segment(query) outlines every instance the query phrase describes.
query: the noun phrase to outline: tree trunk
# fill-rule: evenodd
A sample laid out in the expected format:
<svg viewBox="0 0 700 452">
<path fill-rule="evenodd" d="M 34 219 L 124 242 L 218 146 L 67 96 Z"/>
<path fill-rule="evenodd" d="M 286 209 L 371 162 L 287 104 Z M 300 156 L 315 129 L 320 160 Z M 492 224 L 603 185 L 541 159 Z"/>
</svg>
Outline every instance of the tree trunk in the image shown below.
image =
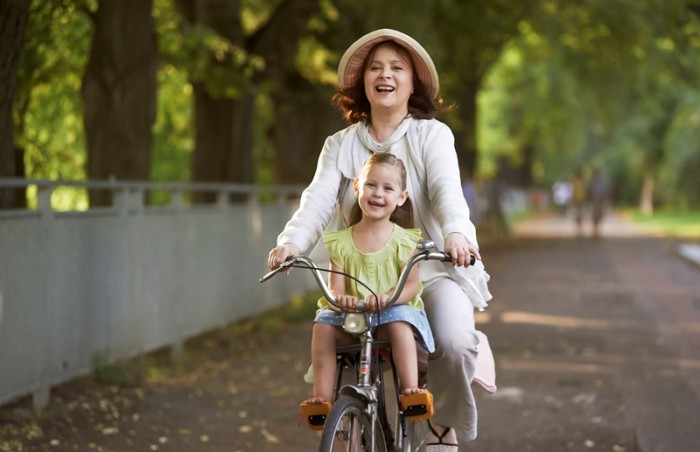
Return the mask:
<svg viewBox="0 0 700 452">
<path fill-rule="evenodd" d="M 253 129 L 255 98 L 248 93 L 236 99 L 211 97 L 202 83 L 194 83 L 195 118 L 195 151 L 192 158 L 192 180 L 202 182 L 221 182 L 254 183 L 253 143 Z M 192 199 L 197 203 L 206 203 L 214 201 L 214 194 L 197 192 Z"/>
<path fill-rule="evenodd" d="M 262 75 L 271 87 L 271 97 L 273 104 L 273 116 L 269 133 L 275 157 L 275 175 L 277 183 L 309 183 L 314 172 L 318 155 L 323 141 L 329 130 L 329 124 L 341 115 L 332 113 L 329 100 L 332 93 L 322 88 L 317 88 L 303 78 L 296 70 L 294 61 L 299 40 L 307 33 L 307 20 L 319 10 L 320 4 L 319 0 L 286 0 L 278 8 L 265 26 L 250 39 L 251 51 L 264 57 L 266 61 L 265 71 Z"/>
<path fill-rule="evenodd" d="M 339 111 L 333 109 L 329 100 L 333 94 L 333 90 L 315 87 L 298 75 L 288 74 L 289 76 L 284 83 L 278 83 L 272 95 L 274 106 L 274 123 L 270 131 L 270 136 L 275 152 L 275 182 L 282 184 L 309 184 L 314 174 L 319 153 L 326 137 L 343 126 L 342 117 Z"/>
<path fill-rule="evenodd" d="M 642 189 L 640 197 L 640 203 L 639 207 L 642 214 L 646 216 L 650 216 L 654 214 L 653 196 L 654 194 L 655 180 L 652 172 L 647 171 L 644 176 Z"/>
<path fill-rule="evenodd" d="M 3 0 L 0 4 L 0 177 L 18 177 L 23 176 L 23 154 L 14 146 L 13 107 L 16 83 L 24 34 L 29 12 L 30 0 Z M 17 189 L 0 189 L 0 209 L 18 207 L 24 204 L 24 191 Z"/>
<path fill-rule="evenodd" d="M 254 183 L 253 142 L 253 123 L 255 115 L 255 95 L 245 86 L 238 87 L 241 94 L 236 98 L 225 97 L 212 95 L 207 89 L 204 81 L 192 80 L 195 110 L 195 145 L 191 163 L 193 181 L 204 182 L 225 182 Z M 202 25 L 211 29 L 237 47 L 247 48 L 239 17 L 240 13 L 240 2 L 227 0 L 176 0 L 176 5 L 183 18 L 191 25 Z M 194 203 L 208 203 L 214 201 L 214 193 L 196 192 L 193 197 Z M 209 64 L 222 70 L 230 70 L 230 60 L 221 61 L 212 57 Z"/>
<path fill-rule="evenodd" d="M 83 79 L 82 94 L 84 105 L 84 119 L 88 153 L 88 164 L 87 173 L 89 179 L 107 179 L 113 177 L 120 179 L 145 180 L 150 179 L 152 143 L 153 139 L 152 130 L 156 115 L 157 73 L 158 58 L 156 40 L 152 15 L 152 0 L 99 0 L 98 9 L 92 17 L 94 25 L 94 35 L 89 59 Z M 110 203 L 110 193 L 90 191 L 90 205 L 104 205 Z"/>
<path fill-rule="evenodd" d="M 457 111 L 461 119 L 463 129 L 457 134 L 455 143 L 461 167 L 467 170 L 469 174 L 473 175 L 477 174 L 478 159 L 477 142 L 477 116 L 478 112 L 477 103 L 477 98 L 479 87 L 479 81 L 466 82 L 460 98 L 459 106 Z"/>
<path fill-rule="evenodd" d="M 308 97 L 309 86 L 302 84 L 304 92 L 298 92 L 298 75 L 294 69 L 293 61 L 298 41 L 306 31 L 306 23 L 311 15 L 317 11 L 319 6 L 318 0 L 283 0 L 266 23 L 250 37 L 244 37 L 239 19 L 239 3 L 226 0 L 177 0 L 178 9 L 188 22 L 194 25 L 201 24 L 213 30 L 247 52 L 263 57 L 265 61 L 265 71 L 254 78 L 258 85 L 264 83 L 271 86 L 274 116 L 270 133 L 275 149 L 277 163 L 281 160 L 294 165 L 276 174 L 284 174 L 282 181 L 297 181 L 302 177 L 306 177 L 304 151 L 309 151 L 308 134 L 299 129 L 290 131 L 290 128 L 301 127 L 296 118 L 302 118 L 308 121 L 308 117 L 299 111 L 300 103 L 294 99 Z M 253 154 L 253 122 L 255 118 L 255 93 L 245 86 L 239 87 L 240 95 L 236 98 L 214 98 L 202 85 L 195 82 L 196 140 L 192 166 L 192 178 L 196 181 L 219 181 L 249 183 L 254 182 L 255 170 Z M 211 195 L 204 193 L 194 196 L 197 202 L 211 201 Z M 318 152 L 318 144 L 313 149 Z M 213 65 L 222 64 L 212 61 Z"/>
</svg>

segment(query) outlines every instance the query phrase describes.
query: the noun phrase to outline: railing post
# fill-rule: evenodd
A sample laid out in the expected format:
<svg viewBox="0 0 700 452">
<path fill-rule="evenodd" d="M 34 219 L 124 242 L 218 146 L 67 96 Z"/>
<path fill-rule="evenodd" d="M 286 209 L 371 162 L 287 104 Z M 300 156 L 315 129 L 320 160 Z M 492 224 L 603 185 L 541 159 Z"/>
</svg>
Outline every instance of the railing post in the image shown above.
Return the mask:
<svg viewBox="0 0 700 452">
<path fill-rule="evenodd" d="M 182 220 L 184 207 L 184 197 L 182 189 L 176 188 L 171 194 L 170 206 L 175 210 L 175 223 L 179 227 L 183 224 Z M 184 347 L 184 340 L 186 339 L 181 336 L 176 336 L 169 346 L 170 358 L 171 362 L 177 365 L 182 359 Z M 171 308 L 174 312 L 174 317 L 178 330 L 182 329 L 183 322 L 182 305 L 184 301 L 182 295 L 174 298 Z M 184 276 L 184 271 L 182 268 L 182 264 L 178 264 L 177 269 L 177 273 L 175 276 L 175 281 L 182 281 Z M 181 247 L 181 242 L 174 245 Z M 178 259 L 179 263 L 183 259 Z"/>
<path fill-rule="evenodd" d="M 229 204 L 228 200 L 229 196 L 229 192 L 225 190 L 219 190 L 218 192 L 217 190 L 216 203 L 217 207 L 221 209 L 227 209 Z"/>
<path fill-rule="evenodd" d="M 38 353 L 41 357 L 38 361 L 40 369 L 38 385 L 32 394 L 32 404 L 35 411 L 40 412 L 47 407 L 50 399 L 51 385 L 52 359 L 54 348 L 52 344 L 55 321 L 53 297 L 53 277 L 54 271 L 51 264 L 53 252 L 53 239 L 54 215 L 51 204 L 53 186 L 39 186 L 37 190 L 37 210 L 40 214 L 43 246 L 45 251 L 43 264 L 45 269 L 44 274 L 44 283 L 43 310 L 45 317 L 43 325 L 45 325 L 43 343 L 39 348 Z M 41 270 L 36 274 L 41 275 Z"/>
<path fill-rule="evenodd" d="M 129 192 L 127 188 L 123 187 L 119 187 L 112 190 L 113 203 L 113 207 L 117 210 L 119 217 L 125 217 L 128 215 L 129 207 Z"/>
</svg>

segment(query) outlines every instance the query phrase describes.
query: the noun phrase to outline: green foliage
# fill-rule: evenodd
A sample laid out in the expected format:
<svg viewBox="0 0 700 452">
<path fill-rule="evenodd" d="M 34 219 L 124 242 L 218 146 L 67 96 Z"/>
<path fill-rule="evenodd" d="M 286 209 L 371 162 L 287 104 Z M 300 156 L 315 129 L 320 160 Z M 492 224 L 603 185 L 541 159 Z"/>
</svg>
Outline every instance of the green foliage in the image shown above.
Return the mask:
<svg viewBox="0 0 700 452">
<path fill-rule="evenodd" d="M 540 182 L 549 185 L 557 179 L 568 177 L 581 163 L 581 154 L 585 153 L 586 138 L 584 123 L 590 106 L 586 96 L 581 95 L 583 88 L 576 78 L 562 66 L 553 63 L 557 49 L 553 48 L 526 24 L 521 24 L 521 38 L 506 46 L 500 59 L 489 73 L 479 97 L 479 147 L 482 159 L 480 166 L 483 175 L 492 177 L 496 169 L 494 164 L 499 156 L 507 156 L 513 163 L 518 164 L 523 147 L 529 143 L 537 143 L 538 153 L 534 174 Z"/>
<path fill-rule="evenodd" d="M 175 64 L 182 63 L 176 56 L 183 38 L 180 32 L 181 20 L 173 8 L 171 0 L 156 0 L 154 11 L 155 24 L 159 39 L 159 51 L 163 56 L 158 74 L 158 93 L 156 122 L 154 126 L 153 159 L 151 178 L 156 181 L 188 181 L 190 176 L 190 157 L 194 144 L 194 125 L 192 88 L 189 83 L 187 71 Z M 151 201 L 159 204 L 168 201 L 163 194 L 154 194 Z"/>
<path fill-rule="evenodd" d="M 636 223 L 642 226 L 651 232 L 667 236 L 688 239 L 700 240 L 700 211 L 667 210 L 658 211 L 649 217 L 635 211 L 628 212 L 628 216 Z"/>
<path fill-rule="evenodd" d="M 487 174 L 495 169 L 490 162 L 502 154 L 517 163 L 527 145 L 535 144 L 537 155 L 533 173 L 538 183 L 546 185 L 569 174 L 576 167 L 594 163 L 604 167 L 613 178 L 618 200 L 632 204 L 638 200 L 643 175 L 651 175 L 657 182 L 656 200 L 674 205 L 699 207 L 697 178 L 691 176 L 698 166 L 697 131 L 693 108 L 697 108 L 697 83 L 700 66 L 700 35 L 697 17 L 680 1 L 589 0 L 576 3 L 561 3 L 546 1 L 520 24 L 520 35 L 505 47 L 498 62 L 489 73 L 480 97 L 479 139 L 483 168 Z"/>
<path fill-rule="evenodd" d="M 14 113 L 15 145 L 23 151 L 26 178 L 53 179 L 85 179 L 86 157 L 80 91 L 82 73 L 87 61 L 91 36 L 90 22 L 78 7 L 90 6 L 74 1 L 32 1 L 18 76 Z M 54 194 L 53 200 L 57 207 L 63 209 L 85 207 L 85 194 L 71 190 L 63 190 Z"/>
<path fill-rule="evenodd" d="M 25 170 L 28 177 L 76 179 L 84 178 L 84 137 L 79 93 L 82 71 L 86 63 L 90 36 L 90 25 L 74 4 L 54 2 L 33 2 L 27 27 L 26 38 L 18 80 L 15 114 L 16 144 L 25 151 Z"/>
<path fill-rule="evenodd" d="M 666 137 L 664 152 L 664 164 L 660 169 L 660 178 L 662 193 L 665 199 L 669 200 L 671 205 L 686 208 L 700 208 L 700 190 L 698 184 L 698 174 L 700 174 L 700 92 L 695 91 L 688 94 L 673 118 L 673 122 Z"/>
<path fill-rule="evenodd" d="M 308 36 L 300 41 L 299 46 L 299 50 L 295 59 L 295 66 L 297 70 L 303 77 L 312 82 L 334 86 L 337 82 L 337 66 L 339 59 L 337 55 L 320 42 L 313 36 Z"/>
<path fill-rule="evenodd" d="M 655 202 L 685 208 L 700 208 L 700 194 L 696 175 L 700 170 L 700 117 L 700 22 L 683 0 L 583 0 L 579 2 L 484 0 L 466 2 L 455 0 L 389 0 L 383 3 L 366 0 L 321 0 L 321 9 L 308 23 L 310 34 L 300 40 L 293 67 L 307 82 L 324 89 L 335 84 L 337 63 L 344 49 L 361 34 L 383 26 L 406 31 L 426 47 L 436 62 L 448 104 L 462 102 L 470 84 L 479 85 L 477 127 L 480 178 L 494 175 L 497 159 L 505 157 L 515 166 L 529 162 L 526 149 L 536 150 L 532 171 L 537 184 L 548 185 L 583 165 L 599 163 L 614 180 L 617 199 L 628 204 L 637 203 L 644 175 L 651 175 L 656 183 Z M 15 99 L 14 117 L 16 145 L 23 150 L 27 178 L 84 179 L 87 165 L 80 90 L 93 32 L 87 13 L 97 8 L 97 0 L 32 0 Z M 175 10 L 172 0 L 154 0 L 154 14 L 160 55 L 158 109 L 154 130 L 152 179 L 160 181 L 188 181 L 195 134 L 192 82 L 203 82 L 212 94 L 234 98 L 244 91 L 256 94 L 255 145 L 256 181 L 273 184 L 273 150 L 268 134 L 277 110 L 291 105 L 274 105 L 267 93 L 274 88 L 265 80 L 257 80 L 267 63 L 235 42 L 202 27 L 187 25 Z M 266 23 L 283 0 L 242 0 L 240 18 L 243 36 L 250 37 Z M 53 195 L 54 204 L 67 208 L 86 208 L 85 193 L 62 189 Z M 463 132 L 469 124 L 459 111 L 443 118 L 458 132 Z M 167 202 L 165 195 L 155 195 L 152 202 Z"/>
</svg>

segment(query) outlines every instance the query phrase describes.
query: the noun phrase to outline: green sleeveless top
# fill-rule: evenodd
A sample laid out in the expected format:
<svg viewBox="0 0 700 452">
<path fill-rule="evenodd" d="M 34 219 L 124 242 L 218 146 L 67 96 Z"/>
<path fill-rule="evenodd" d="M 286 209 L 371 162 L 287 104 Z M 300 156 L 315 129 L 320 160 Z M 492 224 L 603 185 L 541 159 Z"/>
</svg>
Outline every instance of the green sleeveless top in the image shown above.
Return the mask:
<svg viewBox="0 0 700 452">
<path fill-rule="evenodd" d="M 388 242 L 379 250 L 369 253 L 363 253 L 356 248 L 352 237 L 352 226 L 340 231 L 324 232 L 322 237 L 333 263 L 342 268 L 344 272 L 357 278 L 366 284 L 377 294 L 388 292 L 396 287 L 403 266 L 414 253 L 418 242 L 421 238 L 421 230 L 416 228 L 406 229 L 394 224 L 394 229 Z M 345 278 L 346 293 L 364 299 L 370 294 L 369 290 L 351 278 Z M 418 294 L 406 304 L 420 310 L 425 309 L 420 295 L 423 288 L 420 282 Z M 323 296 L 318 302 L 319 308 L 329 308 L 329 303 Z"/>
</svg>

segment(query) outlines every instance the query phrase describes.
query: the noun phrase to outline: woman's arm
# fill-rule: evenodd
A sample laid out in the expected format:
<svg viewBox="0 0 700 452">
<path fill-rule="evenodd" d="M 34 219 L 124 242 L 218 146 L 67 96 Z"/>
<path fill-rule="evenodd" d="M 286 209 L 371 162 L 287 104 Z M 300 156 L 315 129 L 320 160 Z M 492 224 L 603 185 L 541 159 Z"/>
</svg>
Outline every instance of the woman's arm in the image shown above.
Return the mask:
<svg viewBox="0 0 700 452">
<path fill-rule="evenodd" d="M 445 236 L 451 233 L 458 232 L 463 234 L 471 244 L 476 245 L 476 239 L 475 228 L 469 217 L 469 209 L 461 189 L 461 181 L 458 158 L 454 145 L 454 137 L 450 129 L 445 125 L 438 122 L 428 134 L 424 143 L 425 149 L 423 153 L 427 176 L 427 188 L 433 211 L 441 226 Z"/>
<path fill-rule="evenodd" d="M 339 133 L 327 139 L 318 160 L 315 174 L 312 181 L 302 194 L 299 207 L 282 232 L 278 237 L 278 244 L 292 243 L 296 245 L 303 251 L 311 247 L 316 241 L 329 222 L 333 214 L 337 200 L 342 175 L 337 166 L 337 159 L 341 137 Z"/>
<path fill-rule="evenodd" d="M 315 174 L 312 181 L 302 194 L 299 207 L 277 239 L 277 246 L 270 251 L 268 258 L 268 266 L 272 269 L 279 267 L 289 256 L 302 253 L 309 249 L 317 240 L 321 233 L 329 223 L 334 211 L 342 176 L 337 166 L 337 155 L 340 146 L 341 134 L 335 134 L 327 139 L 319 157 Z"/>
<path fill-rule="evenodd" d="M 445 240 L 444 250 L 452 255 L 452 264 L 460 266 L 468 266 L 470 258 L 468 254 L 473 254 L 480 260 L 476 236 L 476 229 L 469 216 L 469 209 L 461 189 L 461 180 L 458 160 L 454 144 L 454 137 L 450 129 L 445 125 L 438 122 L 428 134 L 424 144 L 426 148 L 423 154 L 426 167 L 427 179 L 427 188 L 434 214 L 440 224 Z"/>
</svg>

